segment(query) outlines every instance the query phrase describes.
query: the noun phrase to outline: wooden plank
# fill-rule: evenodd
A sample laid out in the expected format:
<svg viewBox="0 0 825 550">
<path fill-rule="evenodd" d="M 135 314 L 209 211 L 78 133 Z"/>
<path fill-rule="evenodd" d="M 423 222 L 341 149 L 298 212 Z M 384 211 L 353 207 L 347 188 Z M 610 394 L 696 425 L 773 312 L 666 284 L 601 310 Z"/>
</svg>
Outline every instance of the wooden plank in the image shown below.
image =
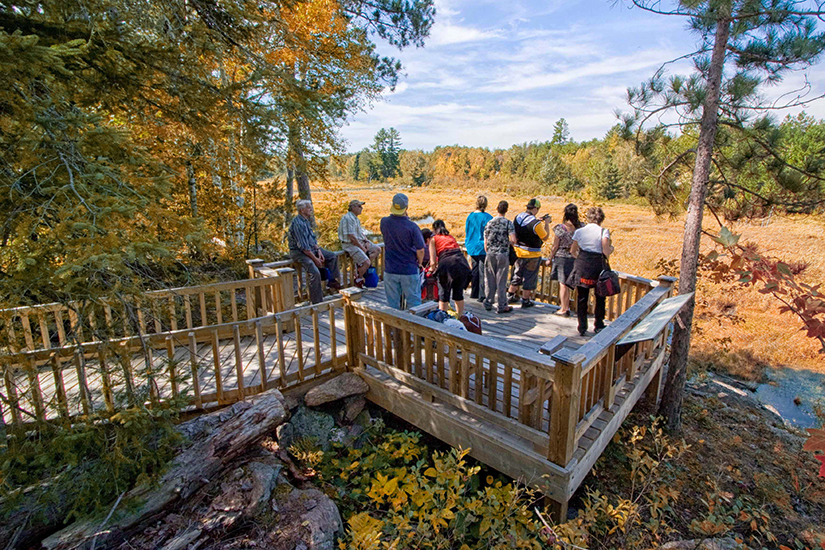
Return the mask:
<svg viewBox="0 0 825 550">
<path fill-rule="evenodd" d="M 470 449 L 471 456 L 514 478 L 522 478 L 535 485 L 545 494 L 553 498 L 566 501 L 567 497 L 565 493 L 568 475 L 566 471 L 549 462 L 526 445 L 519 445 L 516 439 L 489 423 L 482 421 L 470 414 L 441 403 L 426 403 L 421 394 L 378 371 L 359 368 L 355 370 L 371 386 L 366 398 L 452 446 Z"/>
<path fill-rule="evenodd" d="M 335 306 L 330 304 L 329 313 L 330 339 L 330 345 L 332 352 L 331 360 L 334 369 L 338 368 L 337 339 L 335 320 Z M 380 339 L 380 333 L 379 335 L 379 341 Z"/>
<path fill-rule="evenodd" d="M 283 336 L 283 329 L 280 318 L 276 318 L 276 332 L 278 356 L 279 368 L 279 376 L 280 384 L 282 387 L 286 385 L 286 380 L 287 374 L 284 349 Z"/>
<path fill-rule="evenodd" d="M 362 354 L 361 360 L 364 364 L 385 373 L 420 393 L 432 395 L 436 400 L 471 414 L 483 420 L 497 425 L 517 436 L 529 441 L 535 447 L 546 449 L 548 442 L 548 435 L 502 415 L 491 411 L 479 405 L 472 401 L 453 394 L 433 384 L 428 383 L 414 376 Z"/>
<path fill-rule="evenodd" d="M 578 409 L 580 405 L 581 391 L 583 354 L 579 354 L 572 357 L 570 362 L 557 360 L 556 377 L 553 384 L 552 409 L 550 414 L 549 445 L 548 460 L 565 467 L 570 461 L 576 448 L 575 435 L 575 430 L 578 420 Z"/>
<path fill-rule="evenodd" d="M 101 377 L 102 391 L 106 408 L 109 413 L 115 413 L 115 406 L 108 364 L 107 363 L 107 352 L 105 346 L 101 346 L 98 350 L 98 361 Z"/>
<path fill-rule="evenodd" d="M 481 405 L 483 402 L 483 390 L 484 368 L 483 363 L 484 359 L 480 352 L 475 353 L 474 372 L 474 395 L 476 404 Z"/>
<path fill-rule="evenodd" d="M 539 350 L 539 352 L 545 355 L 551 355 L 562 348 L 564 344 L 567 340 L 566 336 L 558 335 L 549 341 L 543 344 Z"/>
<path fill-rule="evenodd" d="M 34 407 L 35 412 L 35 416 L 38 422 L 46 422 L 45 410 L 44 403 L 37 371 L 30 363 L 27 370 L 27 375 L 29 386 L 29 392 L 31 396 L 31 402 Z"/>
<path fill-rule="evenodd" d="M 174 340 L 171 336 L 167 336 L 166 341 L 167 361 L 168 373 L 170 380 L 170 384 L 173 398 L 177 398 L 178 394 L 178 379 L 176 371 L 175 348 Z"/>
<path fill-rule="evenodd" d="M 425 337 L 423 342 L 424 352 L 424 377 L 428 383 L 434 383 L 434 379 L 435 345 L 436 345 L 435 341 L 429 338 Z"/>
<path fill-rule="evenodd" d="M 194 332 L 190 332 L 188 336 L 188 347 L 190 367 L 192 374 L 192 385 L 195 403 L 196 408 L 201 409 L 203 405 L 201 397 L 199 374 L 199 364 L 197 354 L 197 344 L 195 334 Z"/>
<path fill-rule="evenodd" d="M 206 303 L 206 299 L 205 292 L 198 293 L 200 314 L 200 326 L 206 326 L 210 324 L 208 318 Z"/>
<path fill-rule="evenodd" d="M 27 347 L 31 350 L 35 349 L 32 329 L 29 317 L 26 313 L 20 316 L 21 323 L 24 331 L 24 336 Z"/>
<path fill-rule="evenodd" d="M 301 382 L 305 379 L 302 335 L 301 318 L 297 313 L 293 313 L 293 320 L 295 328 L 295 339 L 297 352 L 298 378 Z"/>
<path fill-rule="evenodd" d="M 421 354 L 422 350 L 421 337 L 412 333 L 413 343 L 413 357 L 412 366 L 415 375 L 422 379 L 426 379 L 426 375 L 423 368 Z"/>
<path fill-rule="evenodd" d="M 64 326 L 63 321 L 62 313 L 59 311 L 55 311 L 54 314 L 58 335 L 59 343 L 61 347 L 66 345 L 67 339 Z"/>
<path fill-rule="evenodd" d="M 222 307 L 220 291 L 214 291 L 214 300 L 217 320 L 217 324 L 223 324 Z"/>
<path fill-rule="evenodd" d="M 376 319 L 371 317 L 367 317 L 370 321 L 374 328 L 375 338 L 375 357 L 380 361 L 384 361 L 384 350 L 383 325 Z"/>
<path fill-rule="evenodd" d="M 617 345 L 629 344 L 651 340 L 657 337 L 687 303 L 693 298 L 694 294 L 691 292 L 663 300 L 629 332 L 620 340 L 617 343 Z"/>
<path fill-rule="evenodd" d="M 12 417 L 12 423 L 17 430 L 23 430 L 23 424 L 19 408 L 19 397 L 11 369 L 7 365 L 4 369 L 4 381 L 6 389 L 10 412 Z"/>
<path fill-rule="evenodd" d="M 266 359 L 264 351 L 264 344 L 263 327 L 261 321 L 256 321 L 256 345 L 260 384 L 260 392 L 266 391 L 267 378 L 266 363 Z M 333 349 L 333 357 L 336 355 Z"/>
<path fill-rule="evenodd" d="M 320 369 L 320 365 L 322 360 L 320 341 L 318 311 L 317 309 L 313 309 L 311 317 L 312 319 L 313 336 L 314 350 L 314 372 L 316 376 L 321 374 Z"/>
<path fill-rule="evenodd" d="M 245 394 L 245 389 L 243 365 L 240 332 L 238 325 L 234 325 L 233 340 L 235 363 L 237 382 L 237 386 L 240 397 L 243 401 Z"/>
<path fill-rule="evenodd" d="M 192 311 L 191 300 L 189 295 L 184 295 L 184 306 L 186 326 L 187 329 L 193 329 Z"/>
<path fill-rule="evenodd" d="M 632 381 L 633 386 L 619 404 L 619 398 L 610 411 L 604 411 L 601 416 L 605 418 L 609 416 L 609 420 L 601 426 L 600 434 L 589 447 L 582 458 L 572 468 L 567 494 L 572 495 L 592 468 L 623 422 L 626 419 L 656 373 L 660 370 L 666 354 L 662 349 L 657 356 L 651 361 L 647 367 L 642 369 L 636 380 Z"/>
<path fill-rule="evenodd" d="M 56 355 L 53 355 L 50 362 L 53 376 L 58 410 L 59 414 L 64 420 L 68 420 L 70 416 L 62 371 L 62 366 Z"/>
<path fill-rule="evenodd" d="M 460 391 L 459 382 L 460 366 L 459 368 L 457 357 L 457 351 L 455 346 L 447 344 L 448 349 L 449 383 L 448 388 L 451 393 L 458 395 Z"/>
<path fill-rule="evenodd" d="M 496 413 L 497 409 L 498 379 L 498 363 L 494 360 L 490 360 L 489 368 L 488 383 L 487 387 L 488 391 L 488 408 Z"/>
<path fill-rule="evenodd" d="M 77 375 L 79 391 L 83 413 L 86 417 L 88 419 L 92 411 L 92 407 L 91 403 L 90 394 L 86 378 L 85 365 L 85 361 L 81 347 L 74 353 L 74 362 Z"/>
<path fill-rule="evenodd" d="M 233 322 L 238 322 L 239 318 L 238 317 L 238 310 L 236 294 L 236 289 L 232 288 L 229 292 L 230 296 L 231 306 L 232 318 Z"/>
<path fill-rule="evenodd" d="M 506 363 L 504 364 L 503 399 L 503 414 L 508 417 L 512 417 L 512 379 L 513 381 L 512 372 L 512 366 Z"/>
<path fill-rule="evenodd" d="M 221 369 L 220 348 L 218 334 L 216 330 L 212 331 L 211 350 L 212 348 L 213 365 L 215 376 L 216 395 L 219 403 L 224 403 L 225 401 Z"/>
</svg>

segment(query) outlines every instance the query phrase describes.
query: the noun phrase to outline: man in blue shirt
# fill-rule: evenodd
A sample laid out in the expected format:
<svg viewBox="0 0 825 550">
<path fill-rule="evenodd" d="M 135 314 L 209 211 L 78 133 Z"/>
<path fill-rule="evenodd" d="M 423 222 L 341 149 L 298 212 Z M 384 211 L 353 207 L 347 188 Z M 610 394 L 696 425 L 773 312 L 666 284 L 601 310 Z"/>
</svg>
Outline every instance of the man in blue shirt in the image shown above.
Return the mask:
<svg viewBox="0 0 825 550">
<path fill-rule="evenodd" d="M 465 247 L 472 260 L 471 282 L 472 288 L 470 296 L 482 303 L 485 299 L 484 276 L 484 267 L 486 256 L 484 245 L 484 229 L 492 217 L 486 210 L 488 203 L 486 196 L 480 195 L 476 202 L 476 210 L 467 217 L 465 225 Z"/>
<path fill-rule="evenodd" d="M 420 228 L 407 217 L 408 199 L 406 195 L 399 193 L 393 197 L 390 215 L 381 219 L 380 226 L 385 248 L 384 286 L 389 306 L 401 310 L 401 297 L 406 298 L 406 306 L 410 308 L 421 304 L 420 268 L 424 255 L 424 243 Z"/>
</svg>

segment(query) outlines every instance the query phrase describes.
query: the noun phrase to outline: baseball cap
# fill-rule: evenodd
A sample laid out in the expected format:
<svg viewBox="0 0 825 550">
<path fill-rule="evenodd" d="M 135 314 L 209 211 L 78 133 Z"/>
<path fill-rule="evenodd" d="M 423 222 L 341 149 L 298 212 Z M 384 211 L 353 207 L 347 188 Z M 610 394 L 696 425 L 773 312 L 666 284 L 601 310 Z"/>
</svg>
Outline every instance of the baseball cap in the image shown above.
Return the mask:
<svg viewBox="0 0 825 550">
<path fill-rule="evenodd" d="M 528 201 L 528 202 L 526 206 L 527 209 L 540 208 L 541 208 L 541 204 L 539 200 L 537 198 L 533 198 Z"/>
<path fill-rule="evenodd" d="M 392 202 L 392 206 L 390 210 L 391 214 L 396 215 L 404 215 L 408 207 L 408 198 L 404 193 L 399 193 L 393 196 Z"/>
<path fill-rule="evenodd" d="M 364 202 L 356 199 L 350 201 L 349 206 L 350 209 L 355 206 L 361 206 L 367 203 Z"/>
</svg>

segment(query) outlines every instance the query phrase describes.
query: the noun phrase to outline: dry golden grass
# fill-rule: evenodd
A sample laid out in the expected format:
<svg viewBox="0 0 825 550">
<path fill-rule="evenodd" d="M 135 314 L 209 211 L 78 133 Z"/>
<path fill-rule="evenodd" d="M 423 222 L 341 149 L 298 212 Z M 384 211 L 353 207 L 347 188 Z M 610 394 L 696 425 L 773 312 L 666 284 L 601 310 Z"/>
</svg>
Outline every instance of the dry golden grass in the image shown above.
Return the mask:
<svg viewBox="0 0 825 550">
<path fill-rule="evenodd" d="M 734 284 L 723 285 L 700 279 L 697 295 L 698 305 L 692 351 L 695 360 L 712 364 L 744 377 L 757 378 L 764 365 L 785 366 L 825 372 L 825 358 L 818 353 L 819 345 L 801 331 L 802 322 L 791 314 L 778 314 L 779 303 L 772 297 L 761 294 L 752 288 L 742 288 Z M 661 260 L 679 259 L 681 251 L 684 218 L 672 220 L 658 218 L 646 207 L 627 204 L 603 205 L 606 216 L 604 226 L 611 230 L 616 251 L 611 260 L 613 269 L 652 278 L 663 273 L 657 266 Z M 764 253 L 790 261 L 803 260 L 810 265 L 801 278 L 808 282 L 825 281 L 825 219 L 799 217 L 785 220 L 775 217 L 767 227 L 754 224 L 735 224 L 731 229 L 743 235 L 742 240 L 756 242 Z M 473 210 L 476 196 L 483 192 L 488 196 L 491 212 L 500 199 L 510 201 L 510 219 L 521 211 L 530 197 L 463 189 L 453 190 L 423 188 L 403 190 L 410 198 L 409 215 L 415 218 L 430 214 L 445 221 L 452 234 L 461 240 L 467 214 Z M 385 188 L 351 189 L 342 186 L 336 191 L 316 193 L 316 200 L 327 207 L 357 198 L 366 201 L 362 221 L 369 230 L 378 231 L 380 218 L 388 214 L 391 198 L 398 191 Z M 558 221 L 567 202 L 557 197 L 542 197 L 542 212 L 548 212 Z M 713 217 L 705 219 L 705 228 L 711 231 L 719 229 Z M 578 202 L 581 212 L 590 205 Z M 711 247 L 706 241 L 703 248 L 708 251 Z"/>
</svg>

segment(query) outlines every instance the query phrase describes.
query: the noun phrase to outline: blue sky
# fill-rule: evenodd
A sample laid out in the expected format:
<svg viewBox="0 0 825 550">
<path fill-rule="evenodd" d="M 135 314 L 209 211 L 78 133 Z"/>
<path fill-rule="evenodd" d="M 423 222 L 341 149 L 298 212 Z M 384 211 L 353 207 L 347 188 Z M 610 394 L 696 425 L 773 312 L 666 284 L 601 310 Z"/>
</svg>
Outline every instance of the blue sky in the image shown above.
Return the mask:
<svg viewBox="0 0 825 550">
<path fill-rule="evenodd" d="M 663 63 L 695 50 L 698 37 L 688 32 L 684 18 L 653 15 L 612 0 L 549 1 L 436 0 L 436 21 L 425 47 L 400 51 L 381 44 L 379 51 L 402 60 L 405 74 L 396 89 L 351 118 L 349 124 L 340 130 L 350 152 L 370 145 L 376 132 L 384 126 L 400 130 L 403 148 L 432 150 L 436 145 L 462 145 L 506 148 L 515 143 L 550 140 L 554 122 L 563 117 L 568 121 L 573 139 L 578 141 L 602 137 L 616 121 L 614 110 L 629 110 L 625 100 L 626 89 L 650 77 Z M 798 87 L 804 81 L 805 73 L 791 73 L 782 84 L 765 91 L 773 98 Z M 822 92 L 825 70 L 822 63 L 806 71 L 809 81 Z M 806 111 L 820 118 L 825 117 L 825 100 L 812 103 Z M 669 65 L 671 72 L 689 74 L 691 65 L 685 62 Z"/>
</svg>

